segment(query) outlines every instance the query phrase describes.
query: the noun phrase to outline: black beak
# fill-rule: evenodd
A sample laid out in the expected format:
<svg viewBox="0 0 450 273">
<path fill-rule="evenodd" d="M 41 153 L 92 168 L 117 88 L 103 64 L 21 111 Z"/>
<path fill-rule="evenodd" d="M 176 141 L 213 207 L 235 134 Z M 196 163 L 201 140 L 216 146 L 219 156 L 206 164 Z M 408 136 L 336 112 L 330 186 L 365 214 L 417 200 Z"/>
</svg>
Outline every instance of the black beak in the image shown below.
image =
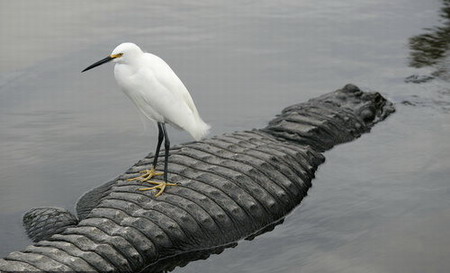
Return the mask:
<svg viewBox="0 0 450 273">
<path fill-rule="evenodd" d="M 91 69 L 108 62 L 114 59 L 114 57 L 110 56 L 107 57 L 89 66 L 82 71 L 83 72 L 84 72 Z"/>
</svg>

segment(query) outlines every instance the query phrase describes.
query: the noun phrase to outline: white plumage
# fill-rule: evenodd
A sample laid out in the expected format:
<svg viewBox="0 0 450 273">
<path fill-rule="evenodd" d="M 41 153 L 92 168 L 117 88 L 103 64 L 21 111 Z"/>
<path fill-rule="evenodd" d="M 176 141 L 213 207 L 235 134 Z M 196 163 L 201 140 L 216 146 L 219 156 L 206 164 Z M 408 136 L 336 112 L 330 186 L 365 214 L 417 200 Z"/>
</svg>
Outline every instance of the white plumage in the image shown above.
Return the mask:
<svg viewBox="0 0 450 273">
<path fill-rule="evenodd" d="M 135 103 L 137 107 L 147 118 L 158 122 L 167 123 L 175 127 L 189 132 L 194 139 L 199 140 L 207 134 L 210 127 L 202 120 L 192 99 L 186 87 L 166 62 L 157 56 L 150 53 L 145 53 L 136 45 L 132 43 L 123 43 L 115 48 L 111 55 L 123 54 L 122 56 L 113 60 L 115 62 L 114 73 L 115 78 L 125 94 Z"/>
<path fill-rule="evenodd" d="M 128 180 L 138 180 L 157 185 L 152 187 L 139 189 L 144 190 L 160 189 L 156 196 L 161 195 L 167 186 L 174 186 L 177 184 L 167 183 L 168 164 L 168 160 L 170 144 L 165 125 L 166 123 L 189 132 L 195 140 L 199 140 L 205 136 L 208 132 L 210 127 L 202 120 L 190 95 L 187 89 L 182 82 L 165 61 L 158 57 L 149 53 L 145 53 L 136 45 L 132 43 L 122 43 L 114 49 L 111 55 L 93 64 L 82 71 L 86 71 L 105 63 L 112 61 L 116 63 L 114 69 L 114 75 L 117 82 L 123 91 L 135 104 L 145 117 L 156 122 L 158 126 L 158 141 L 152 168 L 141 172 L 145 174 Z M 156 169 L 160 147 L 165 138 L 165 157 L 164 172 L 157 172 Z M 164 182 L 149 181 L 151 178 L 160 175 L 164 175 Z"/>
</svg>

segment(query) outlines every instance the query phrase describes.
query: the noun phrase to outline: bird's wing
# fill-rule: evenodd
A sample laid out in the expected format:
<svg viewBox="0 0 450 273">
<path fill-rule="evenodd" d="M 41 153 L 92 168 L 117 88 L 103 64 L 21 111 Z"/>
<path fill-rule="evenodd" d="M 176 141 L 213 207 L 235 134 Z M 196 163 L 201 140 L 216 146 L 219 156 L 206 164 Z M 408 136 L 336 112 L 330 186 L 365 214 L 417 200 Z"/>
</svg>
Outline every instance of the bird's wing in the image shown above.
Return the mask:
<svg viewBox="0 0 450 273">
<path fill-rule="evenodd" d="M 192 112 L 194 116 L 198 116 L 198 111 L 190 94 L 184 84 L 166 62 L 157 56 L 152 54 L 147 53 L 148 55 L 148 61 L 151 62 L 151 66 L 154 74 L 160 84 L 165 87 L 167 91 L 172 93 L 174 97 L 178 98 L 184 102 Z"/>
<path fill-rule="evenodd" d="M 194 112 L 189 105 L 189 100 L 184 96 L 184 92 L 179 90 L 180 86 L 174 84 L 170 85 L 164 83 L 171 75 L 164 75 L 160 71 L 155 73 L 155 71 L 151 69 L 145 68 L 138 73 L 140 78 L 138 81 L 140 86 L 139 91 L 135 94 L 136 98 L 134 100 L 140 110 L 148 117 L 161 122 L 166 122 L 179 128 L 189 131 L 194 123 L 195 125 L 197 112 Z M 189 95 L 190 100 L 192 100 Z"/>
</svg>

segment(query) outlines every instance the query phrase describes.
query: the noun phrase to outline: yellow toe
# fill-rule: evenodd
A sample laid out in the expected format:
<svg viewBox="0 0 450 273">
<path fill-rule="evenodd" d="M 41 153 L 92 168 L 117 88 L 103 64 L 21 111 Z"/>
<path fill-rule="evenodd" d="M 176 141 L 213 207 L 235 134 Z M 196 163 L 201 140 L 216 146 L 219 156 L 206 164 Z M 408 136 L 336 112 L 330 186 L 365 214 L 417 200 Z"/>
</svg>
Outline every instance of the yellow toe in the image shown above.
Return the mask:
<svg viewBox="0 0 450 273">
<path fill-rule="evenodd" d="M 163 193 L 167 186 L 179 186 L 178 184 L 162 182 L 154 181 L 145 181 L 145 182 L 153 184 L 156 184 L 156 186 L 144 188 L 137 189 L 140 191 L 144 191 L 158 189 L 160 190 L 155 194 L 155 197 L 157 197 L 161 195 Z"/>
<path fill-rule="evenodd" d="M 142 175 L 132 178 L 127 179 L 127 181 L 133 181 L 137 180 L 142 181 L 147 181 L 156 176 L 159 176 L 165 174 L 162 172 L 158 172 L 153 168 L 148 170 L 143 170 L 139 172 L 143 174 Z"/>
</svg>

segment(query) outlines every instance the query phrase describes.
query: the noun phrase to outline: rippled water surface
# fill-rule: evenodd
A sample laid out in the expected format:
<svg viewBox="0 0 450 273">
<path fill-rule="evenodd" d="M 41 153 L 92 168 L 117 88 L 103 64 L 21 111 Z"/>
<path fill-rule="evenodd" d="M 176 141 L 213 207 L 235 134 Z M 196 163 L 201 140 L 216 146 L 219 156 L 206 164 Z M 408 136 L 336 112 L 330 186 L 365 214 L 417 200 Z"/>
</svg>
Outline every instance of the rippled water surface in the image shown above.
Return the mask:
<svg viewBox="0 0 450 273">
<path fill-rule="evenodd" d="M 213 126 L 213 134 L 261 127 L 284 107 L 341 87 L 350 81 L 364 89 L 379 91 L 397 104 L 397 113 L 358 140 L 339 146 L 325 153 L 327 162 L 320 167 L 308 197 L 273 231 L 202 261 L 193 262 L 173 272 L 444 272 L 450 267 L 450 132 L 449 43 L 449 0 L 379 0 L 221 1 L 192 1 L 188 3 L 177 1 L 48 1 L 0 0 L 0 251 L 1 256 L 29 245 L 21 226 L 21 216 L 27 209 L 37 206 L 60 206 L 72 209 L 77 199 L 83 192 L 115 177 L 153 150 L 156 134 L 153 126 L 142 121 L 134 107 L 115 85 L 110 64 L 82 74 L 83 68 L 107 55 L 119 43 L 130 40 L 166 60 L 189 88 L 204 119 Z M 189 141 L 187 133 L 170 130 L 173 144 Z M 421 83 L 404 82 L 411 75 L 430 79 Z"/>
</svg>

